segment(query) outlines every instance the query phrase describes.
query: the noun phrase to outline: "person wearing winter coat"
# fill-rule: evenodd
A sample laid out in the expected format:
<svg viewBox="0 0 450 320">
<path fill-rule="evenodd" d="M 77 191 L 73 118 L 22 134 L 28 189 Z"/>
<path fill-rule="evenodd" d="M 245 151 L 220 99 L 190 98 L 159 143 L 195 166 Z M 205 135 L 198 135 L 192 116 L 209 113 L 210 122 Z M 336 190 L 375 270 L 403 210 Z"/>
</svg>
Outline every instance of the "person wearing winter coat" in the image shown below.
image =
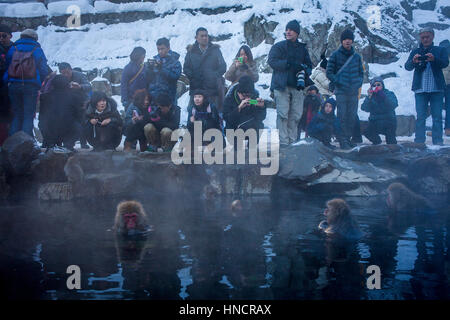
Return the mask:
<svg viewBox="0 0 450 320">
<path fill-rule="evenodd" d="M 149 144 L 147 151 L 155 152 L 160 147 L 166 152 L 171 151 L 176 142 L 177 141 L 171 141 L 171 136 L 173 131 L 179 128 L 181 110 L 179 106 L 173 105 L 171 97 L 166 93 L 161 93 L 156 98 L 156 107 L 152 109 L 149 115 L 150 117 L 150 122 L 144 126 L 144 133 Z"/>
<path fill-rule="evenodd" d="M 242 45 L 238 51 L 234 60 L 225 74 L 225 79 L 229 81 L 233 84 L 237 83 L 241 77 L 245 75 L 250 76 L 255 83 L 259 80 L 258 69 L 253 57 L 250 47 L 246 45 Z"/>
<path fill-rule="evenodd" d="M 374 145 L 382 143 L 379 134 L 386 135 L 386 144 L 396 144 L 396 120 L 395 109 L 398 105 L 397 99 L 394 93 L 386 89 L 382 77 L 375 77 L 370 82 L 370 87 L 368 90 L 368 96 L 364 101 L 361 107 L 362 110 L 370 113 L 369 120 L 369 124 L 365 135 Z"/>
<path fill-rule="evenodd" d="M 431 109 L 432 123 L 432 142 L 436 145 L 443 145 L 442 126 L 442 112 L 444 93 L 446 85 L 442 69 L 446 68 L 449 64 L 449 60 L 446 48 L 433 45 L 434 35 L 434 30 L 431 28 L 423 28 L 419 34 L 421 43 L 418 48 L 412 50 L 405 64 L 405 68 L 408 72 L 414 70 L 412 86 L 412 90 L 415 94 L 415 101 L 417 116 L 415 134 L 415 142 L 420 143 L 425 143 L 425 124 L 427 116 L 428 105 Z"/>
<path fill-rule="evenodd" d="M 310 136 L 322 142 L 326 147 L 335 148 L 331 144 L 331 140 L 334 135 L 340 142 L 341 138 L 342 140 L 341 133 L 340 123 L 335 115 L 334 111 L 336 107 L 336 102 L 333 98 L 329 98 L 323 103 L 321 108 L 319 112 L 315 115 L 309 124 L 307 129 Z"/>
<path fill-rule="evenodd" d="M 149 91 L 151 97 L 157 97 L 160 93 L 167 92 L 173 101 L 172 105 L 177 105 L 177 99 L 176 95 L 177 87 L 177 82 L 180 77 L 182 69 L 179 59 L 180 55 L 170 49 L 170 41 L 166 38 L 159 38 L 156 43 L 158 52 L 158 54 L 152 58 L 154 59 L 149 61 L 148 74 L 149 80 L 150 78 Z"/>
<path fill-rule="evenodd" d="M 123 124 L 122 119 L 117 109 L 117 103 L 111 98 L 107 97 L 105 93 L 98 91 L 94 91 L 91 97 L 90 103 L 87 108 L 84 129 L 84 133 L 90 145 L 94 146 L 94 151 L 101 151 L 106 149 L 115 150 L 122 140 L 122 126 Z"/>
<path fill-rule="evenodd" d="M 132 104 L 130 104 L 126 112 L 124 122 L 124 134 L 126 138 L 124 144 L 124 151 L 131 151 L 136 141 L 140 141 L 139 142 L 141 153 L 147 149 L 147 143 L 146 138 L 144 132 L 144 126 L 150 122 L 149 107 L 151 111 L 150 102 L 150 98 L 146 89 L 142 89 L 137 91 L 136 92 Z"/>
<path fill-rule="evenodd" d="M 121 100 L 122 104 L 126 110 L 129 105 L 133 100 L 134 93 L 138 90 L 143 89 L 148 89 L 149 80 L 146 68 L 144 64 L 145 57 L 146 53 L 145 49 L 141 47 L 135 47 L 130 55 L 130 61 L 125 67 L 122 72 L 121 79 Z"/>
<path fill-rule="evenodd" d="M 301 129 L 305 131 L 305 137 L 309 136 L 307 130 L 308 125 L 312 119 L 318 112 L 321 106 L 323 101 L 320 95 L 316 86 L 313 85 L 307 88 L 307 94 L 304 100 L 303 113 L 299 123 L 299 130 L 298 128 L 299 140 L 300 138 Z"/>
<path fill-rule="evenodd" d="M 196 30 L 195 43 L 187 47 L 187 52 L 184 63 L 183 68 L 184 73 L 188 78 L 190 82 L 189 91 L 191 99 L 189 104 L 193 105 L 193 92 L 198 89 L 205 90 L 210 102 L 213 102 L 217 107 L 219 111 L 222 111 L 224 88 L 224 82 L 223 75 L 226 71 L 226 64 L 221 53 L 220 46 L 211 42 L 208 35 L 208 32 L 205 28 L 201 27 Z"/>
<path fill-rule="evenodd" d="M 188 114 L 187 127 L 191 136 L 191 139 L 194 140 L 194 122 L 200 121 L 202 125 L 202 138 L 205 131 L 209 129 L 216 129 L 222 132 L 221 124 L 218 111 L 214 104 L 210 103 L 206 94 L 203 90 L 198 90 L 193 93 L 194 99 L 194 105 L 188 107 Z M 203 142 L 204 146 L 210 142 Z"/>
<path fill-rule="evenodd" d="M 3 81 L 3 76 L 7 69 L 6 66 L 6 57 L 9 50 L 13 44 L 11 40 L 12 36 L 12 32 L 10 28 L 6 25 L 0 24 L 0 146 L 2 146 L 4 141 L 8 136 L 8 127 L 11 120 L 11 108 L 8 93 L 8 88 L 7 83 Z"/>
<path fill-rule="evenodd" d="M 276 126 L 279 131 L 280 145 L 287 145 L 295 142 L 298 138 L 298 125 L 303 111 L 304 89 L 310 85 L 314 84 L 309 77 L 311 73 L 312 64 L 306 44 L 298 41 L 300 30 L 300 25 L 296 20 L 292 20 L 286 25 L 285 40 L 275 43 L 271 48 L 268 57 L 268 63 L 273 70 L 270 90 L 273 91 L 277 112 L 277 122 Z"/>
<path fill-rule="evenodd" d="M 74 146 L 80 134 L 83 115 L 83 110 L 82 105 L 84 97 L 78 92 L 71 90 L 69 81 L 64 75 L 56 75 L 51 80 L 52 90 L 46 93 L 40 95 L 39 127 L 41 131 L 47 147 L 62 146 L 70 150 L 74 150 Z"/>
<path fill-rule="evenodd" d="M 446 85 L 445 90 L 445 97 L 444 108 L 446 112 L 445 123 L 445 128 L 444 126 L 446 136 L 450 136 L 450 63 L 443 71 L 445 81 Z M 446 48 L 448 56 L 450 57 L 450 42 L 447 38 L 446 40 L 440 42 L 439 45 L 441 47 Z"/>
<path fill-rule="evenodd" d="M 327 99 L 333 95 L 333 93 L 329 89 L 330 80 L 327 78 L 326 74 L 326 70 L 328 62 L 324 54 L 321 55 L 321 60 L 317 66 L 313 70 L 310 78 L 314 83 L 314 85 L 318 88 L 319 92 L 322 96 L 323 97 Z"/>
<path fill-rule="evenodd" d="M 327 76 L 330 81 L 330 91 L 333 91 L 336 96 L 337 106 L 337 118 L 339 119 L 342 131 L 342 143 L 341 148 L 348 149 L 357 145 L 350 141 L 357 119 L 358 101 L 359 89 L 362 85 L 363 81 L 363 66 L 361 56 L 356 53 L 352 45 L 354 40 L 354 35 L 352 30 L 348 29 L 343 31 L 340 38 L 341 42 L 341 46 L 335 51 L 332 54 L 328 61 L 326 72 Z"/>
<path fill-rule="evenodd" d="M 223 115 L 226 122 L 226 129 L 242 129 L 245 131 L 248 129 L 253 129 L 258 130 L 264 128 L 263 122 L 266 116 L 266 108 L 264 105 L 264 100 L 260 98 L 257 90 L 255 90 L 253 80 L 248 76 L 242 76 L 239 81 L 227 94 L 225 98 Z"/>
<path fill-rule="evenodd" d="M 49 73 L 49 69 L 47 65 L 47 59 L 38 41 L 38 35 L 33 29 L 26 29 L 20 34 L 20 39 L 15 42 L 9 50 L 6 56 L 6 67 L 7 71 L 4 74 L 3 79 L 4 83 L 8 83 L 8 92 L 13 114 L 13 118 L 8 135 L 12 135 L 19 131 L 23 131 L 33 137 L 33 121 L 36 111 L 37 100 L 38 92 L 44 80 Z M 26 77 L 10 73 L 15 66 L 13 59 L 16 52 L 20 55 L 22 52 L 31 53 L 34 60 L 35 70 L 27 70 L 28 76 Z"/>
</svg>

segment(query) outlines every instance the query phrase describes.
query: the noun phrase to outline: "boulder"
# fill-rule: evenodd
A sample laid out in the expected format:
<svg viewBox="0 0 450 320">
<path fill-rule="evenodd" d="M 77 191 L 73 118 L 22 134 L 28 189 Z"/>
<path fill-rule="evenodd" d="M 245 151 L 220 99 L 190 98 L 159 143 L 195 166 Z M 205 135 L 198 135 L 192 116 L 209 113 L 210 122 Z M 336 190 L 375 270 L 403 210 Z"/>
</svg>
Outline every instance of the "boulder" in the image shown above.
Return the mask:
<svg viewBox="0 0 450 320">
<path fill-rule="evenodd" d="M 109 80 L 111 84 L 120 84 L 121 82 L 121 78 L 123 70 L 124 69 L 118 68 L 110 69 L 108 68 L 104 74 L 103 72 L 103 77 Z"/>
<path fill-rule="evenodd" d="M 176 95 L 177 99 L 183 95 L 184 93 L 188 91 L 188 88 L 186 83 L 182 81 L 178 80 L 177 82 L 177 86 Z"/>
<path fill-rule="evenodd" d="M 35 144 L 34 139 L 23 131 L 19 131 L 6 139 L 2 147 L 3 159 L 6 171 L 11 174 L 16 176 L 28 174 L 33 160 L 37 159 L 40 150 Z"/>
<path fill-rule="evenodd" d="M 399 178 L 399 174 L 385 169 L 373 166 L 370 162 L 363 162 L 351 160 L 340 156 L 343 151 L 334 152 L 326 147 L 317 140 L 309 138 L 298 143 L 289 146 L 280 150 L 280 168 L 278 176 L 291 181 L 293 185 L 306 191 L 313 192 L 327 192 L 361 196 L 366 195 L 374 195 L 385 188 L 390 183 Z"/>
<path fill-rule="evenodd" d="M 38 159 L 34 160 L 31 167 L 32 174 L 34 179 L 40 183 L 51 182 L 66 182 L 66 177 L 64 171 L 65 164 L 72 153 L 72 152 L 68 150 L 65 152 L 56 152 L 52 149 L 48 149 L 46 153 L 39 154 Z"/>
<path fill-rule="evenodd" d="M 248 45 L 251 47 L 255 47 L 264 41 L 269 44 L 274 44 L 274 39 L 271 33 L 272 33 L 278 24 L 277 22 L 272 21 L 268 21 L 262 16 L 251 15 L 253 16 L 250 19 L 244 23 L 244 36 Z"/>
<path fill-rule="evenodd" d="M 450 184 L 450 150 L 447 150 L 446 153 L 431 154 L 422 158 L 418 159 L 410 164 L 408 168 L 408 178 L 413 189 L 420 191 L 420 193 L 424 195 L 432 193 L 448 193 Z"/>
<path fill-rule="evenodd" d="M 64 201 L 68 200 L 72 200 L 74 197 L 72 190 L 72 185 L 67 182 L 52 182 L 50 183 L 46 183 L 39 186 L 38 193 L 38 199 L 45 201 L 64 200 Z"/>
</svg>

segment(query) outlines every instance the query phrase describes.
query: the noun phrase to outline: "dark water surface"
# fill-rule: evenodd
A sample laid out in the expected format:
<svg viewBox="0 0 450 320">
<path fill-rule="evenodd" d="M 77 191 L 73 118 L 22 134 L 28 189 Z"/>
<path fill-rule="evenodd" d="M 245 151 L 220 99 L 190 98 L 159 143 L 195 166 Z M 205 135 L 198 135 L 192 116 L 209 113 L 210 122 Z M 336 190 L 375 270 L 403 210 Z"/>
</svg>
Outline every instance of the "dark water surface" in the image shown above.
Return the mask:
<svg viewBox="0 0 450 320">
<path fill-rule="evenodd" d="M 322 218 L 322 214 L 327 198 L 296 195 L 255 197 L 243 200 L 244 210 L 234 215 L 229 208 L 232 198 L 223 196 L 211 203 L 184 195 L 167 197 L 149 194 L 135 197 L 142 201 L 154 230 L 145 241 L 120 241 L 111 230 L 116 204 L 125 198 L 50 203 L 34 202 L 0 205 L 0 297 L 12 299 L 295 299 L 449 299 L 450 281 L 449 235 L 450 215 L 447 208 L 433 213 L 415 215 L 409 218 L 391 219 L 382 198 L 346 197 L 365 235 L 360 241 L 346 243 L 329 241 L 323 235 L 313 232 Z M 366 267 L 377 264 L 381 270 L 381 290 L 368 290 L 366 286 Z M 69 265 L 78 265 L 81 269 L 81 290 L 67 290 L 66 283 L 68 276 L 66 270 Z M 439 208 L 445 208 L 448 199 L 433 200 Z"/>
</svg>

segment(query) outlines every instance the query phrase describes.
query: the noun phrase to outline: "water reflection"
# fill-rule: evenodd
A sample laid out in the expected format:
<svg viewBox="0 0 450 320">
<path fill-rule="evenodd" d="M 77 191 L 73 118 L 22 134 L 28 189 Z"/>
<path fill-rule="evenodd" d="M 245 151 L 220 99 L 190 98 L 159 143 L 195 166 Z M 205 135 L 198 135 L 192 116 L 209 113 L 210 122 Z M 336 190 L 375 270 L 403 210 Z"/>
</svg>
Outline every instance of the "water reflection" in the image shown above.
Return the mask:
<svg viewBox="0 0 450 320">
<path fill-rule="evenodd" d="M 107 230 L 111 227 L 116 204 L 124 198 L 60 203 L 27 203 L 19 207 L 4 206 L 0 218 L 0 296 L 12 299 L 269 299 L 440 299 L 449 297 L 450 261 L 448 257 L 450 214 L 446 210 L 430 215 L 393 216 L 379 205 L 380 199 L 346 198 L 365 235 L 359 241 L 334 241 L 314 231 L 322 217 L 324 202 L 330 198 L 291 195 L 287 198 L 256 197 L 242 200 L 244 209 L 237 214 L 230 210 L 231 197 L 218 197 L 213 206 L 206 206 L 204 200 L 182 195 L 176 200 L 161 195 L 143 196 L 139 199 L 148 211 L 153 230 L 147 238 L 138 241 L 120 238 Z M 79 265 L 82 271 L 82 289 L 70 291 L 66 287 L 66 267 L 73 264 Z M 382 290 L 368 290 L 365 286 L 368 265 L 379 265 L 382 273 Z"/>
</svg>

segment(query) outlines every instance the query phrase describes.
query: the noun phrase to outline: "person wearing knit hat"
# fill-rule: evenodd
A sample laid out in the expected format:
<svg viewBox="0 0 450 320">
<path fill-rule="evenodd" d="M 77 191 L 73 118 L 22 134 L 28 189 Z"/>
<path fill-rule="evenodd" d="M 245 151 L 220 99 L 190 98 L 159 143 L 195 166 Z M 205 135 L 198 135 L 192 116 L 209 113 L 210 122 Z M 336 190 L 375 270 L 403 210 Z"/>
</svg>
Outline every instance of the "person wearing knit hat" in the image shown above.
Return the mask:
<svg viewBox="0 0 450 320">
<path fill-rule="evenodd" d="M 305 137 L 308 137 L 307 127 L 311 120 L 317 113 L 323 101 L 321 96 L 319 93 L 319 89 L 314 85 L 307 88 L 307 94 L 304 100 L 303 111 L 302 116 L 299 123 L 298 134 L 300 139 L 301 130 L 305 130 Z"/>
<path fill-rule="evenodd" d="M 14 117 L 9 130 L 9 136 L 19 131 L 23 131 L 33 137 L 33 121 L 36 110 L 37 98 L 39 89 L 51 70 L 48 66 L 46 57 L 40 45 L 37 41 L 38 37 L 36 32 L 31 29 L 27 29 L 22 32 L 20 37 L 9 50 L 6 56 L 7 66 L 7 70 L 2 79 L 8 83 L 8 93 Z M 30 53 L 35 62 L 31 69 L 23 70 L 19 63 L 25 53 Z"/>
<path fill-rule="evenodd" d="M 426 139 L 425 132 L 425 126 L 427 115 L 427 111 L 430 107 L 432 119 L 432 143 L 435 145 L 443 145 L 442 111 L 444 95 L 446 84 L 443 71 L 449 64 L 449 58 L 446 48 L 434 45 L 434 30 L 431 28 L 425 28 L 420 31 L 420 44 L 418 48 L 412 50 L 405 64 L 405 70 L 410 71 L 414 70 L 412 85 L 412 90 L 415 94 L 415 105 L 417 114 L 415 132 L 415 143 L 425 143 Z"/>
<path fill-rule="evenodd" d="M 270 50 L 268 57 L 268 63 L 273 70 L 270 90 L 273 91 L 277 114 L 277 119 L 276 126 L 279 131 L 280 145 L 285 146 L 298 141 L 298 125 L 303 112 L 304 90 L 307 87 L 314 84 L 310 78 L 312 68 L 312 64 L 308 50 L 305 43 L 301 43 L 298 39 L 300 28 L 298 21 L 292 20 L 286 25 L 285 40 L 275 43 Z"/>
<path fill-rule="evenodd" d="M 36 40 L 34 41 L 38 41 L 38 34 L 32 29 L 25 29 L 25 30 L 21 32 L 20 37 L 23 38 L 30 38 Z"/>
<path fill-rule="evenodd" d="M 357 145 L 350 141 L 357 119 L 359 89 L 362 85 L 364 71 L 361 56 L 355 52 L 353 45 L 354 35 L 350 29 L 345 29 L 341 35 L 341 46 L 335 51 L 331 55 L 328 62 L 326 72 L 327 77 L 330 81 L 329 88 L 336 95 L 337 109 L 337 117 L 339 121 L 342 132 L 341 149 L 349 149 Z"/>
<path fill-rule="evenodd" d="M 314 138 L 322 142 L 326 146 L 330 148 L 335 148 L 335 146 L 331 145 L 331 140 L 334 135 L 340 142 L 341 138 L 341 130 L 339 122 L 335 115 L 334 111 L 336 107 L 336 102 L 334 98 L 330 98 L 323 102 L 320 110 L 312 119 L 307 128 L 309 136 Z"/>
<path fill-rule="evenodd" d="M 253 129 L 258 130 L 264 128 L 263 121 L 266 116 L 266 110 L 263 99 L 259 98 L 259 92 L 255 90 L 253 81 L 251 77 L 246 75 L 240 78 L 239 82 L 229 90 L 225 98 L 223 116 L 226 123 L 226 129 L 242 129 L 245 131 L 248 129 Z M 230 141 L 233 145 L 235 143 Z"/>
<path fill-rule="evenodd" d="M 370 87 L 368 90 L 368 95 L 361 107 L 362 110 L 370 113 L 368 127 L 364 135 L 375 145 L 380 144 L 381 140 L 379 134 L 385 135 L 387 144 L 396 144 L 396 121 L 395 108 L 399 105 L 395 94 L 391 91 L 386 89 L 382 77 L 375 77 L 370 82 Z"/>
</svg>

